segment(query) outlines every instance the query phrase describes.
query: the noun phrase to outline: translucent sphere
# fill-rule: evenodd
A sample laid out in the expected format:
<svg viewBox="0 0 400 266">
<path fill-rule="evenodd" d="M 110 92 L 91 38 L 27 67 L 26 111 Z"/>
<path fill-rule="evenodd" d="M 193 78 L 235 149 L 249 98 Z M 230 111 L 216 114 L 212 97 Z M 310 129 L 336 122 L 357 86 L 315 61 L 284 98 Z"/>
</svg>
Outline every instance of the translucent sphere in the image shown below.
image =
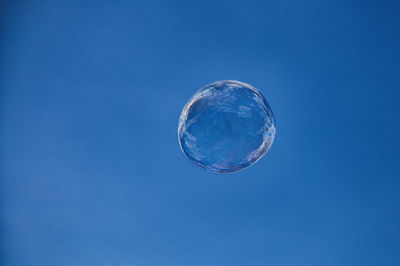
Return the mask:
<svg viewBox="0 0 400 266">
<path fill-rule="evenodd" d="M 218 81 L 202 88 L 194 94 L 184 107 L 180 117 L 178 131 L 178 139 L 183 152 L 193 163 L 205 169 L 218 173 L 232 173 L 243 169 L 251 165 L 261 158 L 269 149 L 274 139 L 275 134 L 274 117 L 271 109 L 266 100 L 257 89 L 248 84 L 236 81 Z"/>
</svg>

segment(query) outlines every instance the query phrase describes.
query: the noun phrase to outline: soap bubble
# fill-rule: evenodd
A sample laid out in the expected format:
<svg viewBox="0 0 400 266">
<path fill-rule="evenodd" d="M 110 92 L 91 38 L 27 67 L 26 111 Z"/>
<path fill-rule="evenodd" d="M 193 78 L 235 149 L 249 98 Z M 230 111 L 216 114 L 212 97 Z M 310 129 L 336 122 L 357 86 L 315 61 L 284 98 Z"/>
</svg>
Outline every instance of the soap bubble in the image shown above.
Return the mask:
<svg viewBox="0 0 400 266">
<path fill-rule="evenodd" d="M 274 139 L 275 134 L 274 117 L 271 109 L 266 100 L 257 89 L 248 84 L 236 81 L 218 81 L 202 88 L 194 94 L 184 107 L 180 117 L 178 129 L 178 137 L 181 148 L 185 155 L 195 164 L 205 169 L 218 173 L 232 173 L 243 169 L 251 165 L 261 158 L 269 149 Z"/>
</svg>

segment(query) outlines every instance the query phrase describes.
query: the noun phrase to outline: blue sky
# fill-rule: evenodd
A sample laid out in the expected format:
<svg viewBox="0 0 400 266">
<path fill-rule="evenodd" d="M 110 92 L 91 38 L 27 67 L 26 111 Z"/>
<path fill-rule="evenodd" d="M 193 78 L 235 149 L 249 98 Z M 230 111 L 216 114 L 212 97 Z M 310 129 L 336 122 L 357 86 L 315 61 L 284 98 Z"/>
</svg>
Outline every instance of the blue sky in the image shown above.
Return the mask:
<svg viewBox="0 0 400 266">
<path fill-rule="evenodd" d="M 0 230 L 1 264 L 6 266 L 93 265 L 399 265 L 400 215 L 399 109 L 400 5 L 397 1 L 62 1 L 5 1 L 1 9 L 1 147 L 1 219 Z M 246 82 L 258 88 L 270 103 L 276 119 L 277 134 L 274 144 L 264 158 L 250 168 L 232 175 L 218 175 L 203 171 L 190 163 L 181 152 L 177 140 L 177 124 L 182 107 L 197 89 L 213 81 L 230 79 Z"/>
</svg>

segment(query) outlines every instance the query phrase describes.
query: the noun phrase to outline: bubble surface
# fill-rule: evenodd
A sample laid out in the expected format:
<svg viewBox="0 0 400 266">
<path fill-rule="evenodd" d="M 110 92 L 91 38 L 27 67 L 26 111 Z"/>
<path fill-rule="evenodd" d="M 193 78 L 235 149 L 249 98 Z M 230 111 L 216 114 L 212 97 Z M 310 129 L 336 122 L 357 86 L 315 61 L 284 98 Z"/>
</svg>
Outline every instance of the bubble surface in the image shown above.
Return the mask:
<svg viewBox="0 0 400 266">
<path fill-rule="evenodd" d="M 194 94 L 184 107 L 179 120 L 178 137 L 181 148 L 186 157 L 199 167 L 218 173 L 234 173 L 251 165 L 261 158 L 268 150 L 273 142 L 275 134 L 275 119 L 270 107 L 265 99 L 258 90 L 248 84 L 236 81 L 218 81 L 202 88 Z"/>
</svg>

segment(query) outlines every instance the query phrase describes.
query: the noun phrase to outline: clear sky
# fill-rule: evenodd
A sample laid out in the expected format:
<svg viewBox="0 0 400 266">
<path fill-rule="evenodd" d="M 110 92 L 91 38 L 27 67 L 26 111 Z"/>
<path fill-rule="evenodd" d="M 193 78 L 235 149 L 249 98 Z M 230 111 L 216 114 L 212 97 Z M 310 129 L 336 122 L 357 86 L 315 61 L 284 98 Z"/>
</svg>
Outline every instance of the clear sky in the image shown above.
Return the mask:
<svg viewBox="0 0 400 266">
<path fill-rule="evenodd" d="M 0 51 L 1 157 L 0 264 L 5 266 L 212 265 L 400 265 L 400 259 L 400 127 L 399 118 L 400 74 L 400 1 L 231 1 L 176 1 L 172 0 L 120 1 L 17 1 L 2 1 Z M 276 118 L 277 136 L 270 150 L 262 160 L 244 171 L 229 175 L 218 175 L 203 171 L 189 162 L 180 151 L 177 139 L 178 118 L 184 104 L 197 89 L 211 82 L 228 79 L 246 82 L 259 89 L 271 105 Z"/>
</svg>

